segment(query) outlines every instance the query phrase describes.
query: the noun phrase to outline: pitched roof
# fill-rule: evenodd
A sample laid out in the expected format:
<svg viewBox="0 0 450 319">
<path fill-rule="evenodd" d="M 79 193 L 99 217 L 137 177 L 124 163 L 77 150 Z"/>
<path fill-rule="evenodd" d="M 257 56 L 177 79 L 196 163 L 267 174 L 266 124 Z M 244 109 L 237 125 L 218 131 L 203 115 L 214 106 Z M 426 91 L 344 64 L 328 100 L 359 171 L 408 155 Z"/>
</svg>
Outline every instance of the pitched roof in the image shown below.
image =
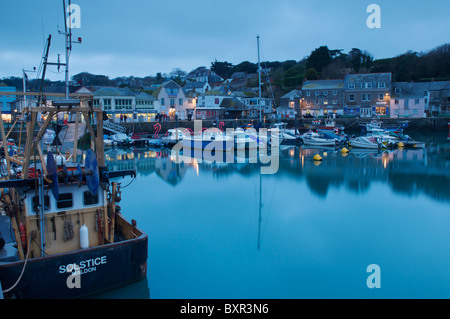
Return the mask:
<svg viewBox="0 0 450 319">
<path fill-rule="evenodd" d="M 149 100 L 151 101 L 156 100 L 153 96 L 145 92 L 136 92 L 135 95 L 136 100 L 142 100 L 140 101 L 147 100 L 147 101 Z"/>
<path fill-rule="evenodd" d="M 286 94 L 281 97 L 283 99 L 288 99 L 301 98 L 302 96 L 302 91 L 300 90 L 295 89 Z"/>
<path fill-rule="evenodd" d="M 207 84 L 209 83 L 205 82 L 189 82 L 191 83 L 186 83 L 186 86 L 185 84 L 184 89 L 202 88 Z"/>
<path fill-rule="evenodd" d="M 107 87 L 103 87 L 94 91 L 93 94 L 95 96 L 134 96 L 134 93 L 128 88 L 123 88 Z"/>
<path fill-rule="evenodd" d="M 313 80 L 309 81 L 305 81 L 302 88 L 303 90 L 310 89 L 342 89 L 344 86 L 344 80 Z"/>
<path fill-rule="evenodd" d="M 349 83 L 358 82 L 356 83 L 365 82 L 379 82 L 377 81 L 391 82 L 392 75 L 389 71 L 389 73 L 376 73 L 356 74 L 347 74 L 345 77 L 344 82 L 347 83 L 351 82 Z"/>
<path fill-rule="evenodd" d="M 224 98 L 219 106 L 225 108 L 226 110 L 233 111 L 240 111 L 244 110 L 244 104 L 237 99 L 235 98 Z"/>
</svg>

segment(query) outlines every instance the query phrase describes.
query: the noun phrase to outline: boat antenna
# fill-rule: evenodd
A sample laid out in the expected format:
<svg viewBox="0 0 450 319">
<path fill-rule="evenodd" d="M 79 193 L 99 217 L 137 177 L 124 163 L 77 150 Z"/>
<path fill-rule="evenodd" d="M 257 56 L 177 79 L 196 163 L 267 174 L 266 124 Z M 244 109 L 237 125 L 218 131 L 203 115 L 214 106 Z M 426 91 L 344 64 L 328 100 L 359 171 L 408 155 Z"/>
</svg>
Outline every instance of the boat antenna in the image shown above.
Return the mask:
<svg viewBox="0 0 450 319">
<path fill-rule="evenodd" d="M 257 43 L 258 61 L 258 79 L 259 95 L 258 102 L 260 114 L 259 118 L 260 122 L 260 126 L 262 122 L 262 116 L 261 97 L 261 71 L 260 60 L 259 41 L 259 35 L 257 35 Z"/>
</svg>

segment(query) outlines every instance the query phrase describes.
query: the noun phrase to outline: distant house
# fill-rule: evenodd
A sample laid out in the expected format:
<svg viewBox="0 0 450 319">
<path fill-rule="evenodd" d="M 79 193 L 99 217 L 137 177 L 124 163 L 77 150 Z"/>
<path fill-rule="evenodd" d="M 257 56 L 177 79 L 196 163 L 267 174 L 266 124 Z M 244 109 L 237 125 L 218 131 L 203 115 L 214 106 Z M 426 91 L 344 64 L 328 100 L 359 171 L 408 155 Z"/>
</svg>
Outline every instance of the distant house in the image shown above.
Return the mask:
<svg viewBox="0 0 450 319">
<path fill-rule="evenodd" d="M 388 116 L 389 114 L 391 79 L 391 73 L 369 73 L 365 74 L 346 74 L 344 81 L 344 115 L 367 117 L 371 117 L 376 115 L 381 116 Z"/>
<path fill-rule="evenodd" d="M 295 89 L 282 96 L 280 100 L 280 105 L 277 109 L 276 113 L 279 118 L 295 118 L 297 114 L 301 115 L 302 95 L 302 91 Z"/>
<path fill-rule="evenodd" d="M 242 80 L 247 78 L 247 74 L 244 72 L 236 72 L 231 75 L 231 79 L 236 80 L 234 79 L 238 80 Z"/>
<path fill-rule="evenodd" d="M 194 110 L 191 105 L 187 105 L 185 94 L 181 86 L 172 80 L 170 80 L 160 85 L 157 89 L 153 91 L 152 96 L 159 101 L 160 113 L 168 116 L 173 120 L 177 114 L 180 120 L 184 120 L 193 114 Z"/>
<path fill-rule="evenodd" d="M 208 92 L 211 88 L 210 84 L 207 82 L 189 82 L 191 83 L 186 83 L 186 84 L 183 88 L 183 89 L 185 92 L 185 93 L 189 92 L 201 94 Z"/>
<path fill-rule="evenodd" d="M 392 93 L 390 101 L 390 118 L 420 118 L 426 116 L 425 110 L 429 110 L 430 87 L 430 83 L 425 82 L 421 83 L 396 82 L 392 84 Z"/>
<path fill-rule="evenodd" d="M 213 83 L 222 82 L 224 79 L 215 73 L 215 72 L 210 69 L 203 66 L 194 70 L 187 74 L 186 79 L 189 81 L 202 82 Z"/>
</svg>

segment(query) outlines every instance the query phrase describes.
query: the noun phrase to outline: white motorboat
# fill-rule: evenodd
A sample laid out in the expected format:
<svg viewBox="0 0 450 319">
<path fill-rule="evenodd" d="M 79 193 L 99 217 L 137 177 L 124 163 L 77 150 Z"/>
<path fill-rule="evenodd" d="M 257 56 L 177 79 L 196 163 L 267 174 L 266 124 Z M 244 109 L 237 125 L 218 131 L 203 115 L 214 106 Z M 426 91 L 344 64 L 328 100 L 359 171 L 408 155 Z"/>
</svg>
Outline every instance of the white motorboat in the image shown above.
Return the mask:
<svg viewBox="0 0 450 319">
<path fill-rule="evenodd" d="M 335 139 L 329 139 L 312 136 L 307 137 L 303 138 L 303 143 L 304 145 L 315 146 L 334 146 L 337 144 L 337 140 Z"/>
<path fill-rule="evenodd" d="M 116 133 L 118 134 L 111 135 L 112 140 L 116 142 L 118 146 L 119 145 L 127 145 L 132 144 L 132 139 L 127 135 L 123 133 Z"/>
<path fill-rule="evenodd" d="M 114 140 L 110 137 L 105 137 L 103 141 L 104 141 L 104 146 L 109 147 L 110 147 L 114 146 L 118 144 L 117 141 Z"/>
<path fill-rule="evenodd" d="M 299 143 L 300 139 L 296 131 L 296 129 L 288 129 L 287 127 L 287 123 L 281 122 L 279 123 L 274 123 L 271 128 L 267 131 L 271 132 L 275 129 L 279 129 L 279 140 L 280 144 L 286 144 L 290 145 Z"/>
<path fill-rule="evenodd" d="M 166 144 L 171 145 L 173 145 L 183 140 L 184 136 L 184 135 L 181 129 L 169 129 L 164 137 L 161 138 L 161 141 Z"/>
<path fill-rule="evenodd" d="M 197 133 L 192 136 L 188 135 L 183 137 L 182 143 L 183 147 L 187 148 L 196 149 L 205 149 L 205 148 L 218 150 L 225 151 L 232 150 L 234 145 L 234 140 L 229 136 L 224 133 L 218 129 L 215 128 L 206 130 L 202 133 Z"/>
<path fill-rule="evenodd" d="M 384 145 L 380 140 L 379 138 L 372 136 L 361 136 L 351 139 L 349 143 L 353 147 L 359 148 L 374 149 L 378 149 L 383 147 Z"/>
</svg>

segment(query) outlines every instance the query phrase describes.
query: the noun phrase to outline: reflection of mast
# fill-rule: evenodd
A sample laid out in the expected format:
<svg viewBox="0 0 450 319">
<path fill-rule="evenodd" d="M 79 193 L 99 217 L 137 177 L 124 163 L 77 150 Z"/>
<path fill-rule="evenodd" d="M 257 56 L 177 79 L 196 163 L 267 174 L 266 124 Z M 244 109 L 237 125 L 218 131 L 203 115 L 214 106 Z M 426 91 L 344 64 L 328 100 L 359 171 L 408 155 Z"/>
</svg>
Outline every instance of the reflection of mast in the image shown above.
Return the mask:
<svg viewBox="0 0 450 319">
<path fill-rule="evenodd" d="M 259 178 L 259 212 L 258 231 L 258 251 L 260 248 L 260 237 L 261 223 L 262 217 L 261 213 L 262 209 L 262 175 L 260 171 Z"/>
</svg>

